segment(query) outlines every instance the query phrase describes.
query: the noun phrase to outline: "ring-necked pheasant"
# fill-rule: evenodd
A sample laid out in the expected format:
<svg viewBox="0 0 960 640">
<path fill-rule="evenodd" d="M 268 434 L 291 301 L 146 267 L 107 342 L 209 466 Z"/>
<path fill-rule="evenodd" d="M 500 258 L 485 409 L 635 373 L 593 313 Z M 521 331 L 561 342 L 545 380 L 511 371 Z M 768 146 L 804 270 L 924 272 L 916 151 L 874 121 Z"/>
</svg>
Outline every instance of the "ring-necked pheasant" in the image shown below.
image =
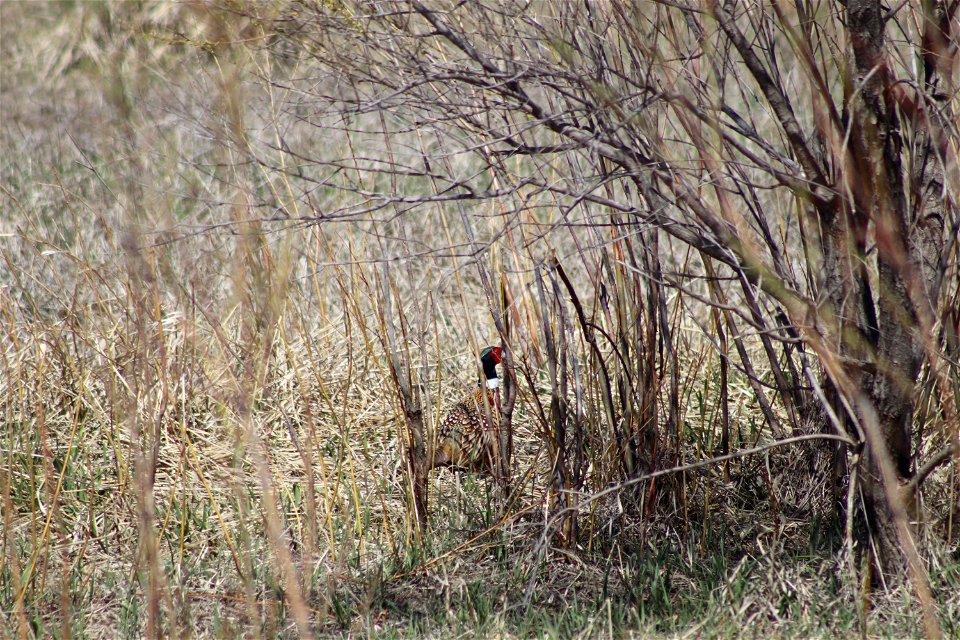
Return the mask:
<svg viewBox="0 0 960 640">
<path fill-rule="evenodd" d="M 485 379 L 478 384 L 478 389 L 454 406 L 439 426 L 437 434 L 437 445 L 432 468 L 446 466 L 471 471 L 484 471 L 496 477 L 498 437 L 501 415 L 499 383 L 496 367 L 502 360 L 503 352 L 500 347 L 486 347 L 480 357 Z"/>
</svg>

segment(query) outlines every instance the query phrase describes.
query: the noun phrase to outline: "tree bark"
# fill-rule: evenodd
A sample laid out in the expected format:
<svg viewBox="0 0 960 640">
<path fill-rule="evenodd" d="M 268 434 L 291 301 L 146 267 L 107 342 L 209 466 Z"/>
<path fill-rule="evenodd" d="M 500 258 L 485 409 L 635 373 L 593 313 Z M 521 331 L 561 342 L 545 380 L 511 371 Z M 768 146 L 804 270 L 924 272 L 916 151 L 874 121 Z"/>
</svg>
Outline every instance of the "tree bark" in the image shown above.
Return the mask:
<svg viewBox="0 0 960 640">
<path fill-rule="evenodd" d="M 904 148 L 894 88 L 896 84 L 886 60 L 884 7 L 876 0 L 851 0 L 847 5 L 847 17 L 855 74 L 850 103 L 852 161 L 848 163 L 843 177 L 852 196 L 852 220 L 865 222 L 862 230 L 854 225 L 857 261 L 864 247 L 866 224 L 873 223 L 877 262 L 877 292 L 874 318 L 869 315 L 874 305 L 866 278 L 861 279 L 859 292 L 864 315 L 856 320 L 860 328 L 853 340 L 866 340 L 864 347 L 848 339 L 844 354 L 866 363 L 859 381 L 874 409 L 884 451 L 868 440 L 861 463 L 865 515 L 873 540 L 874 559 L 880 571 L 902 574 L 906 564 L 894 514 L 893 499 L 881 478 L 882 456 L 888 456 L 899 484 L 904 484 L 912 474 L 911 451 L 914 389 L 920 371 L 922 347 L 919 341 L 920 314 L 927 313 L 929 290 L 921 284 L 921 256 L 916 243 L 910 242 L 912 223 L 906 197 L 902 159 Z"/>
</svg>

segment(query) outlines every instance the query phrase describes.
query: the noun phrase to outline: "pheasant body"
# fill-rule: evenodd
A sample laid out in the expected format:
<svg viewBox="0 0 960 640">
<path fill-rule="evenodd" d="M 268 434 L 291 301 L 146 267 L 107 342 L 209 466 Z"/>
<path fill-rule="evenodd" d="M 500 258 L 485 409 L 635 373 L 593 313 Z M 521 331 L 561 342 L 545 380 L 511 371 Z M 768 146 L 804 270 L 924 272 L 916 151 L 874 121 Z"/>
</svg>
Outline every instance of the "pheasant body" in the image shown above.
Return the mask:
<svg viewBox="0 0 960 640">
<path fill-rule="evenodd" d="M 472 471 L 494 471 L 499 428 L 501 417 L 499 397 L 499 390 L 477 389 L 453 407 L 438 428 L 438 446 L 436 450 L 433 467 L 445 466 Z"/>
<path fill-rule="evenodd" d="M 484 384 L 451 408 L 437 430 L 437 443 L 432 468 L 445 466 L 470 471 L 485 471 L 494 476 L 497 468 L 497 454 L 499 442 L 499 426 L 501 422 L 500 394 L 496 366 L 502 360 L 502 350 L 498 347 L 488 347 L 481 355 L 481 362 L 486 380 Z"/>
</svg>

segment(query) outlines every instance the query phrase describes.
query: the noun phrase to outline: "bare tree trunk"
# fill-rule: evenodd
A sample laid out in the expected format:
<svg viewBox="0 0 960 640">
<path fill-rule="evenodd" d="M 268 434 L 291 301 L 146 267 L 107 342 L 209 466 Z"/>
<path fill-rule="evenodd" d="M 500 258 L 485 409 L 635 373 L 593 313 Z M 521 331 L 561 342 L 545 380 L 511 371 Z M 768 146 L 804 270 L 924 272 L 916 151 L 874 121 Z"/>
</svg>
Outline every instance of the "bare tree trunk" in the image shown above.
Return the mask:
<svg viewBox="0 0 960 640">
<path fill-rule="evenodd" d="M 509 497 L 511 486 L 513 451 L 513 411 L 516 403 L 517 387 L 517 382 L 512 351 L 510 312 L 512 305 L 512 300 L 506 276 L 501 273 L 500 310 L 502 321 L 502 327 L 498 326 L 502 333 L 502 345 L 504 356 L 503 362 L 504 376 L 504 395 L 501 408 L 501 421 L 498 431 L 500 457 L 498 463 L 498 479 L 505 501 L 509 503 Z"/>
<path fill-rule="evenodd" d="M 894 515 L 893 499 L 882 480 L 882 456 L 889 455 L 898 482 L 904 484 L 912 475 L 911 444 L 914 390 L 920 369 L 922 349 L 918 332 L 924 324 L 919 316 L 929 313 L 929 291 L 921 285 L 921 259 L 910 240 L 913 225 L 907 204 L 902 163 L 904 148 L 891 74 L 886 59 L 884 7 L 876 0 L 853 0 L 847 4 L 847 21 L 856 73 L 851 102 L 851 145 L 854 158 L 844 174 L 853 197 L 854 221 L 864 220 L 863 230 L 855 226 L 857 254 L 863 251 L 867 221 L 874 221 L 878 271 L 876 313 L 863 266 L 859 268 L 863 315 L 859 320 L 867 345 L 850 344 L 846 352 L 867 364 L 860 384 L 876 411 L 876 419 L 886 451 L 879 450 L 868 440 L 861 462 L 860 476 L 863 483 L 864 506 L 876 553 L 875 559 L 882 570 L 904 573 L 905 561 Z"/>
</svg>

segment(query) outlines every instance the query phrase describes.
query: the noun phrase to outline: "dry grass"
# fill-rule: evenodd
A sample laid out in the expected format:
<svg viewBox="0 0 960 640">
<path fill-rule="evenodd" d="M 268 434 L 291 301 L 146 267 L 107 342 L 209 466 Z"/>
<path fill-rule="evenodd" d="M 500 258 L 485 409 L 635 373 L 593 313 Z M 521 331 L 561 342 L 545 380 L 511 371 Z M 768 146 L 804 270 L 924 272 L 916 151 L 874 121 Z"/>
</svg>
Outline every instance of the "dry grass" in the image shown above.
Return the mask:
<svg viewBox="0 0 960 640">
<path fill-rule="evenodd" d="M 505 516 L 493 485 L 485 478 L 442 471 L 434 476 L 430 533 L 418 542 L 405 497 L 402 415 L 384 355 L 380 260 L 388 255 L 416 374 L 424 385 L 431 420 L 474 384 L 473 353 L 497 339 L 469 251 L 421 251 L 425 247 L 464 247 L 455 218 L 440 210 L 383 221 L 358 218 L 310 225 L 247 222 L 299 202 L 304 188 L 318 210 L 345 197 L 337 190 L 290 184 L 239 162 L 231 104 L 249 104 L 244 127 L 271 126 L 261 109 L 272 100 L 207 53 L 171 37 L 208 19 L 183 5 L 44 6 L 2 3 L 2 162 L 0 312 L 4 319 L 0 389 L 0 486 L 3 532 L 0 577 L 0 637 L 292 637 L 309 634 L 350 637 L 677 637 L 911 636 L 921 634 L 920 617 L 905 590 L 876 596 L 861 622 L 857 612 L 864 595 L 850 577 L 841 539 L 820 523 L 825 497 L 817 494 L 796 448 L 734 460 L 727 477 L 719 464 L 675 475 L 651 508 L 642 486 L 588 501 L 581 513 L 581 544 L 571 551 L 553 548 L 545 502 L 548 468 L 529 389 L 521 396 L 516 419 L 517 498 Z M 717 358 L 695 314 L 682 315 L 683 460 L 699 460 L 716 450 Z M 960 634 L 960 564 L 926 527 L 929 564 L 946 633 Z M 770 440 L 750 387 L 735 379 L 734 449 Z M 533 260 L 494 245 L 491 262 L 516 274 L 514 286 L 524 291 Z M 484 238 L 496 235 L 497 211 L 471 211 Z M 302 132 L 342 151 L 376 140 L 324 138 L 323 131 Z M 527 363 L 546 402 L 550 386 L 535 361 Z M 601 492 L 609 480 L 597 473 L 584 491 Z M 931 496 L 944 492 L 945 478 L 934 478 Z"/>
</svg>

